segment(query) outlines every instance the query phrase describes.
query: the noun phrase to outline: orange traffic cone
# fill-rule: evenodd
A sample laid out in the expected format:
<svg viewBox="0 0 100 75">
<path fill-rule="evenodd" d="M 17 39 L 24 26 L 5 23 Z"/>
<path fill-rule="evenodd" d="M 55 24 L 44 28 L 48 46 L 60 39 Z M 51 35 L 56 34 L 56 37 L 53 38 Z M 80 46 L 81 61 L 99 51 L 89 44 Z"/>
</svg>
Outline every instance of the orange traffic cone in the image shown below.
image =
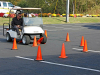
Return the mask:
<svg viewBox="0 0 100 75">
<path fill-rule="evenodd" d="M 80 46 L 84 46 L 84 37 L 83 35 L 81 41 Z"/>
<path fill-rule="evenodd" d="M 69 33 L 67 33 L 66 40 L 66 42 L 70 42 L 69 35 Z"/>
<path fill-rule="evenodd" d="M 43 39 L 43 37 L 41 37 L 37 42 L 37 44 L 41 44 L 41 43 Z"/>
<path fill-rule="evenodd" d="M 45 34 L 48 39 L 47 33 L 47 30 L 45 30 Z"/>
<path fill-rule="evenodd" d="M 36 60 L 39 61 L 43 60 L 42 57 L 41 48 L 39 44 L 38 48 Z"/>
<path fill-rule="evenodd" d="M 87 41 L 85 39 L 83 50 L 83 52 L 88 52 L 87 43 Z"/>
<path fill-rule="evenodd" d="M 62 45 L 61 56 L 58 57 L 61 58 L 67 58 L 68 56 L 67 57 L 65 51 L 65 47 L 64 42 Z"/>
<path fill-rule="evenodd" d="M 13 45 L 11 50 L 17 50 L 16 38 L 14 38 Z"/>
<path fill-rule="evenodd" d="M 34 35 L 34 39 L 32 47 L 36 47 L 37 45 L 36 35 L 35 37 Z"/>
</svg>

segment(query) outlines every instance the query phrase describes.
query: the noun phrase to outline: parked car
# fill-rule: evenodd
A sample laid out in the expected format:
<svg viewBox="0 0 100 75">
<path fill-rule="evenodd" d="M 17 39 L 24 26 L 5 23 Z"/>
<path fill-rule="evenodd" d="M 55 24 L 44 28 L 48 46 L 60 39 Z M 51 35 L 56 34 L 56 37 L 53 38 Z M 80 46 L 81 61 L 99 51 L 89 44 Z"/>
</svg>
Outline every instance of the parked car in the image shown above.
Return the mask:
<svg viewBox="0 0 100 75">
<path fill-rule="evenodd" d="M 21 8 L 21 7 L 13 5 L 12 3 L 4 1 L 0 1 L 0 13 L 7 13 L 11 10 L 10 9 L 15 8 Z M 16 10 L 12 10 L 15 14 Z"/>
</svg>

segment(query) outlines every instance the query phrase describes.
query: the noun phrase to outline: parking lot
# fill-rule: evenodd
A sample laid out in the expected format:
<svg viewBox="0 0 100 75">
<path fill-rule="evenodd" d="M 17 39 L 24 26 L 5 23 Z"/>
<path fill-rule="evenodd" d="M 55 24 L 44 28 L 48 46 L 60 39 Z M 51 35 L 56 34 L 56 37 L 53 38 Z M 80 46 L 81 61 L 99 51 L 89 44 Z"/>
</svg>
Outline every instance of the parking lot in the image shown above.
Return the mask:
<svg viewBox="0 0 100 75">
<path fill-rule="evenodd" d="M 6 37 L 5 37 L 1 34 L 3 34 L 2 26 L 0 26 L 0 75 L 100 75 L 100 37 L 100 23 L 83 23 L 85 24 L 79 23 L 81 24 L 52 24 L 44 25 L 44 30 L 47 30 L 48 39 L 46 44 L 41 44 L 41 49 L 43 61 L 35 61 L 37 54 L 38 47 L 32 47 L 32 43 L 28 45 L 24 45 L 17 43 L 18 50 L 11 50 L 13 43 L 14 42 L 6 42 Z M 82 52 L 83 48 L 84 47 L 79 47 L 81 42 L 81 37 L 84 36 L 84 39 L 88 41 L 87 42 L 88 52 L 86 53 Z M 63 59 L 59 57 L 61 53 L 62 43 L 66 44 L 65 45 L 66 56 L 68 56 L 68 58 Z M 69 33 L 70 42 L 65 42 L 67 33 Z"/>
</svg>

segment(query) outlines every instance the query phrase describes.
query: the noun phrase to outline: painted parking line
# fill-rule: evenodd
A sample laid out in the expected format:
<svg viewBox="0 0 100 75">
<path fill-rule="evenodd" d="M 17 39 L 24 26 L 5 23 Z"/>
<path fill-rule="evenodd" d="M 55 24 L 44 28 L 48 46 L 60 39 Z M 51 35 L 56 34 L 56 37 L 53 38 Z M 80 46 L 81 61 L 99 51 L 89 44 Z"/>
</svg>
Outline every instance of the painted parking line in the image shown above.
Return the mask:
<svg viewBox="0 0 100 75">
<path fill-rule="evenodd" d="M 65 28 L 63 27 L 54 27 L 57 28 Z"/>
<path fill-rule="evenodd" d="M 22 57 L 20 56 L 14 56 L 17 58 L 29 60 L 34 61 L 34 59 Z"/>
<path fill-rule="evenodd" d="M 84 70 L 92 71 L 96 72 L 100 72 L 100 70 L 88 68 L 76 66 L 69 65 L 56 63 L 45 61 L 38 61 L 40 62 L 53 65 L 61 66 L 73 68 Z M 17 58 L 28 60 L 34 61 L 34 59 L 22 57 L 20 56 L 14 56 Z"/>
<path fill-rule="evenodd" d="M 100 51 L 90 50 L 87 51 L 91 52 L 100 53 Z M 84 50 L 83 49 L 73 48 L 72 49 L 80 51 Z"/>
</svg>

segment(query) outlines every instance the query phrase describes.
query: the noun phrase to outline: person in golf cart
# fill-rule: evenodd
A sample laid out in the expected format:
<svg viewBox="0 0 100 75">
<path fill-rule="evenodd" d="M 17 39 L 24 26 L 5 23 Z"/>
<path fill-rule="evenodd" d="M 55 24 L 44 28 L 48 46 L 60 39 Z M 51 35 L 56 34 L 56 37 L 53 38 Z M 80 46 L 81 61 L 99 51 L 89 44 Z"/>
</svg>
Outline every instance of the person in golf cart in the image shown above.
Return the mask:
<svg viewBox="0 0 100 75">
<path fill-rule="evenodd" d="M 23 23 L 23 19 L 21 17 L 21 13 L 18 13 L 17 16 L 12 19 L 12 27 L 15 31 L 16 29 L 17 34 L 20 35 L 19 29 L 22 29 Z"/>
</svg>

